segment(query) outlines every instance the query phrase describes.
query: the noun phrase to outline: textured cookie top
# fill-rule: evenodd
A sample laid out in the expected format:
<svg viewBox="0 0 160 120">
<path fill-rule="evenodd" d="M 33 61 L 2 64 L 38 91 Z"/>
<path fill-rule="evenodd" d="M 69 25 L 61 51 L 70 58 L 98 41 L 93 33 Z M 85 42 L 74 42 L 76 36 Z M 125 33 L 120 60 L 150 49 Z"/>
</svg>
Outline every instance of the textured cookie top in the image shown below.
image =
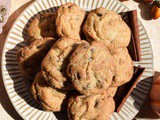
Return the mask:
<svg viewBox="0 0 160 120">
<path fill-rule="evenodd" d="M 45 82 L 41 73 L 40 71 L 36 76 L 36 77 L 33 83 L 31 88 L 31 92 L 35 100 L 41 104 L 43 109 L 47 111 L 51 111 L 56 112 L 60 111 L 65 110 L 67 109 L 68 95 L 69 94 L 65 91 L 62 91 L 55 89 L 51 87 Z"/>
<path fill-rule="evenodd" d="M 107 92 L 110 96 L 114 97 L 117 91 L 118 87 L 114 87 L 110 86 L 107 90 Z"/>
<path fill-rule="evenodd" d="M 72 86 L 70 81 L 67 77 L 66 73 L 65 72 L 68 60 L 68 58 L 76 46 L 76 45 L 81 43 L 82 41 L 80 40 L 68 38 L 62 38 L 58 40 L 48 53 L 44 59 L 42 63 L 42 73 L 45 79 L 48 83 L 49 84 L 53 87 L 60 89 L 72 89 Z"/>
<path fill-rule="evenodd" d="M 67 4 L 62 4 L 58 9 L 56 13 L 56 22 L 57 34 L 61 37 L 69 37 L 75 39 L 80 39 L 80 35 L 82 31 L 81 29 L 82 27 L 81 28 L 85 15 L 85 11 L 75 4 L 73 3 L 65 3 Z"/>
<path fill-rule="evenodd" d="M 132 79 L 133 73 L 133 62 L 128 52 L 127 48 L 118 48 L 120 49 L 116 49 L 110 53 L 113 55 L 115 67 L 116 73 L 114 78 L 112 82 L 112 86 L 116 86 L 116 87 L 121 85 L 129 81 L 130 81 L 131 77 Z"/>
<path fill-rule="evenodd" d="M 105 10 L 106 9 L 101 7 L 94 10 L 90 11 L 87 17 L 87 19 L 84 24 L 83 29 L 84 33 L 89 41 L 100 41 L 107 45 L 109 49 L 119 48 L 120 47 L 124 47 L 128 46 L 128 45 L 130 41 L 130 30 L 126 23 L 122 20 L 121 16 L 116 13 L 117 12 Z"/>
<path fill-rule="evenodd" d="M 36 16 L 29 26 L 28 30 L 28 34 L 31 38 L 30 41 L 31 42 L 36 39 L 42 38 L 49 37 L 57 38 L 57 36 L 55 24 L 55 13 L 47 13 L 45 14 L 41 14 L 37 16 Z"/>
<path fill-rule="evenodd" d="M 34 78 L 34 77 L 38 71 L 40 71 L 41 66 L 41 62 L 51 47 L 55 42 L 56 41 L 52 38 L 43 38 L 45 39 L 41 38 L 43 39 L 38 39 L 32 42 L 30 45 L 20 49 L 17 53 L 17 59 L 21 70 L 23 74 L 27 77 L 31 79 Z"/>
<path fill-rule="evenodd" d="M 31 43 L 30 45 L 20 49 L 17 54 L 18 57 L 18 61 L 22 62 L 23 61 L 30 57 L 36 53 L 46 48 L 48 48 L 49 45 L 50 47 L 52 43 L 52 46 L 55 42 L 56 41 L 52 38 L 41 38 L 43 39 L 38 39 Z"/>
<path fill-rule="evenodd" d="M 113 99 L 110 95 L 105 92 L 104 93 L 96 95 L 88 96 L 80 95 L 82 96 L 74 96 L 70 98 L 68 105 L 68 112 L 69 120 L 108 120 L 114 111 L 115 107 L 115 103 Z"/>
<path fill-rule="evenodd" d="M 98 42 L 92 42 L 91 46 L 89 43 L 83 43 L 79 45 L 78 46 L 74 51 L 70 58 L 69 63 L 67 70 L 67 73 L 69 77 L 70 77 L 75 88 L 81 93 L 86 95 L 97 94 L 107 89 L 110 85 L 112 81 L 113 77 L 115 73 L 113 59 L 108 49 L 102 44 Z"/>
</svg>

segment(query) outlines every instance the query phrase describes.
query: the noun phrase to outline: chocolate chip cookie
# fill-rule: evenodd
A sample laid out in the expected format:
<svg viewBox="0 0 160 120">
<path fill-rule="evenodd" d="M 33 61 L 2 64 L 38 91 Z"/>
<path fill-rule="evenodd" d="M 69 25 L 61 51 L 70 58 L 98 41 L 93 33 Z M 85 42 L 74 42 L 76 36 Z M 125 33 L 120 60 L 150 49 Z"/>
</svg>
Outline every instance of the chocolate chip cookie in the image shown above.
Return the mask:
<svg viewBox="0 0 160 120">
<path fill-rule="evenodd" d="M 113 113 L 115 108 L 115 103 L 113 99 L 110 95 L 105 92 L 104 93 L 96 95 L 87 96 L 83 95 L 76 95 L 71 97 L 68 103 L 68 114 L 69 120 L 108 120 Z"/>
<path fill-rule="evenodd" d="M 116 86 L 116 87 L 121 85 L 129 81 L 130 81 L 131 77 L 132 79 L 133 73 L 133 62 L 128 52 L 127 48 L 118 48 L 120 49 L 116 49 L 110 53 L 113 55 L 115 66 L 116 73 L 114 78 L 112 82 L 112 86 Z"/>
<path fill-rule="evenodd" d="M 28 30 L 28 34 L 30 37 L 30 42 L 34 41 L 36 39 L 48 37 L 52 37 L 56 39 L 58 36 L 56 32 L 55 19 L 55 13 L 44 13 L 46 14 L 41 14 L 37 16 L 36 16 L 29 26 Z"/>
<path fill-rule="evenodd" d="M 48 83 L 49 84 L 53 87 L 60 89 L 64 89 L 65 90 L 69 89 L 73 89 L 71 83 L 71 82 L 68 78 L 65 71 L 67 66 L 68 58 L 73 51 L 77 44 L 79 44 L 83 41 L 76 39 L 66 38 L 62 38 L 58 40 L 48 53 L 44 59 L 42 63 L 42 74 L 44 78 Z"/>
<path fill-rule="evenodd" d="M 28 78 L 32 80 L 33 78 L 34 80 L 35 75 L 40 71 L 41 67 L 41 63 L 43 59 L 51 47 L 55 42 L 56 41 L 52 38 L 41 38 L 43 39 L 38 39 L 32 42 L 30 45 L 20 49 L 17 54 L 17 57 L 19 65 L 23 75 Z"/>
<path fill-rule="evenodd" d="M 43 78 L 42 74 L 41 73 L 40 71 L 36 76 L 31 88 L 31 92 L 33 96 L 37 103 L 38 102 L 40 104 L 45 111 L 49 111 L 56 112 L 60 111 L 65 110 L 67 109 L 67 105 L 69 96 L 69 93 L 66 91 L 61 91 L 53 88 L 48 85 Z"/>
<path fill-rule="evenodd" d="M 79 45 L 78 46 L 74 51 L 70 58 L 69 63 L 67 70 L 67 73 L 71 80 L 74 86 L 81 94 L 88 95 L 101 93 L 102 91 L 107 90 L 107 89 L 110 85 L 115 74 L 115 67 L 113 62 L 113 58 L 106 46 L 99 42 L 92 42 L 91 45 L 88 43 L 86 42 Z"/>
<path fill-rule="evenodd" d="M 117 91 L 118 87 L 114 87 L 110 86 L 107 90 L 107 92 L 110 96 L 114 97 Z"/>
<path fill-rule="evenodd" d="M 82 24 L 84 20 L 85 16 L 85 11 L 75 4 L 73 3 L 65 3 L 67 4 L 62 4 L 58 9 L 56 13 L 56 22 L 57 34 L 61 37 L 69 37 L 75 39 L 80 39 L 80 35 L 82 31 Z"/>
<path fill-rule="evenodd" d="M 123 47 L 129 46 L 128 45 L 130 41 L 130 38 L 131 34 L 130 30 L 126 23 L 122 20 L 121 16 L 116 13 L 117 12 L 105 10 L 106 9 L 101 7 L 94 10 L 90 11 L 84 24 L 83 29 L 84 33 L 86 36 L 88 41 L 99 41 L 108 46 L 109 49 L 113 49 Z"/>
</svg>

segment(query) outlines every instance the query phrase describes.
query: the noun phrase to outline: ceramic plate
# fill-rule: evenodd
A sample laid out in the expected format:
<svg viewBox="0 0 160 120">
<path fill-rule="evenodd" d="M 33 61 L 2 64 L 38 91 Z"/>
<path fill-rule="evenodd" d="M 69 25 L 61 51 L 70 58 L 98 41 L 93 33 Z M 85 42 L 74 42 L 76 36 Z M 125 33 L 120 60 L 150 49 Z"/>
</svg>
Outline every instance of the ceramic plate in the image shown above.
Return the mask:
<svg viewBox="0 0 160 120">
<path fill-rule="evenodd" d="M 33 3 L 26 9 L 22 13 L 18 18 L 10 30 L 4 46 L 2 58 L 2 70 L 3 80 L 9 97 L 12 103 L 16 110 L 21 116 L 23 119 L 32 120 L 30 119 L 37 120 L 35 119 L 42 120 L 55 120 L 57 119 L 66 120 L 66 113 L 55 114 L 51 112 L 45 112 L 40 110 L 36 108 L 36 104 L 31 95 L 29 91 L 28 85 L 23 78 L 17 63 L 16 54 L 17 50 L 27 45 L 24 39 L 27 39 L 27 34 L 26 30 L 29 24 L 33 19 L 35 15 L 41 12 L 45 13 L 49 12 L 50 13 L 55 11 L 56 7 L 67 2 L 71 2 L 75 3 L 85 10 L 89 10 L 94 9 L 101 6 L 108 10 L 112 10 L 118 12 L 118 13 L 128 11 L 128 8 L 118 1 L 114 0 L 38 0 Z M 140 65 L 146 69 L 141 78 L 138 84 L 134 89 L 130 96 L 128 98 L 121 110 L 119 114 L 115 113 L 111 116 L 111 120 L 120 120 L 124 119 L 128 120 L 133 119 L 140 109 L 145 100 L 150 89 L 151 84 L 152 80 L 151 76 L 153 76 L 153 58 L 152 51 L 149 39 L 145 29 L 139 20 L 139 28 L 142 57 L 143 60 L 140 62 L 135 62 L 135 66 Z M 126 19 L 124 14 L 122 14 L 123 18 Z"/>
</svg>

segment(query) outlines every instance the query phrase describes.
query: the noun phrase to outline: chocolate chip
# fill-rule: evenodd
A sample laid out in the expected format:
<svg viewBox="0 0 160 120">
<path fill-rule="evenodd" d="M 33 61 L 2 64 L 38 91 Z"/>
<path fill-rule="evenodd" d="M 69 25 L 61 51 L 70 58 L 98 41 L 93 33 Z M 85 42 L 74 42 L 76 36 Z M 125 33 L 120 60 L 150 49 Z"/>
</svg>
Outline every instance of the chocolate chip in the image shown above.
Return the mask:
<svg viewBox="0 0 160 120">
<path fill-rule="evenodd" d="M 101 17 L 104 15 L 99 13 L 97 14 L 100 18 Z"/>
<path fill-rule="evenodd" d="M 113 76 L 113 81 L 115 78 L 115 76 Z"/>
<path fill-rule="evenodd" d="M 36 47 L 38 48 L 39 49 L 44 45 L 40 45 Z"/>
<path fill-rule="evenodd" d="M 71 8 L 73 6 L 68 6 L 68 8 Z"/>
<path fill-rule="evenodd" d="M 100 80 L 97 80 L 98 83 L 100 83 Z"/>
<path fill-rule="evenodd" d="M 79 73 L 77 73 L 77 78 L 80 79 L 81 77 Z"/>
<path fill-rule="evenodd" d="M 96 99 L 94 107 L 97 107 L 99 103 L 98 99 Z"/>
<path fill-rule="evenodd" d="M 91 51 L 91 53 L 95 51 L 94 50 L 93 48 L 89 51 Z"/>
</svg>

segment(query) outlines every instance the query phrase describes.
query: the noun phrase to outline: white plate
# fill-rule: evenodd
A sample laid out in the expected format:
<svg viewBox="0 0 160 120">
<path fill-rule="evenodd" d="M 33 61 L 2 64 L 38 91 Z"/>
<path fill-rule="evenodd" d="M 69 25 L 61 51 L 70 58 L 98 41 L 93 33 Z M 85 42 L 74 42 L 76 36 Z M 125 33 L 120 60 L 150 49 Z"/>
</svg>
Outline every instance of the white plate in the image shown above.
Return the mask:
<svg viewBox="0 0 160 120">
<path fill-rule="evenodd" d="M 77 4 L 85 10 L 90 10 L 102 6 L 109 10 L 113 10 L 119 13 L 120 12 L 128 11 L 128 8 L 118 1 L 114 0 L 40 0 L 36 1 L 32 4 L 26 9 L 22 13 L 17 19 L 11 29 L 5 42 L 2 58 L 2 74 L 4 83 L 9 97 L 13 105 L 22 118 L 30 120 L 30 119 L 47 120 L 53 120 L 62 118 L 64 120 L 68 119 L 63 115 L 65 114 L 60 114 L 56 115 L 51 112 L 46 112 L 39 110 L 34 107 L 35 103 L 30 94 L 27 85 L 24 80 L 19 69 L 16 58 L 16 53 L 18 49 L 25 46 L 24 38 L 27 39 L 26 30 L 28 26 L 27 22 L 32 20 L 34 15 L 43 10 L 43 12 L 51 12 L 55 11 L 55 7 L 67 2 L 73 2 Z M 140 44 L 141 42 L 142 59 L 144 59 L 140 62 L 136 62 L 135 65 L 140 65 L 146 69 L 142 76 L 140 81 L 136 87 L 128 98 L 121 110 L 119 114 L 114 113 L 111 118 L 113 120 L 119 120 L 124 119 L 128 120 L 133 119 L 138 112 L 145 100 L 150 88 L 152 80 L 151 76 L 153 76 L 153 58 L 152 51 L 149 39 L 146 31 L 139 20 Z"/>
</svg>

